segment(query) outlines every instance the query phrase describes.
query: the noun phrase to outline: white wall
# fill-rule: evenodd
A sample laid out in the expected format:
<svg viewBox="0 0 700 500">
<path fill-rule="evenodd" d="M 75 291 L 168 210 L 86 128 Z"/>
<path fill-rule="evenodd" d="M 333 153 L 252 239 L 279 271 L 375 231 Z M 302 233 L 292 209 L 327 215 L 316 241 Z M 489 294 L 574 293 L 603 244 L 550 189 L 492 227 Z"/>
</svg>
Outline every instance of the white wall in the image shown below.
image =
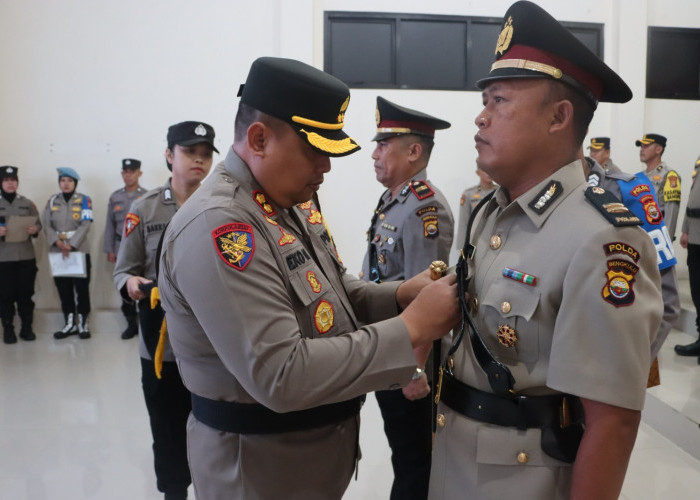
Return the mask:
<svg viewBox="0 0 700 500">
<path fill-rule="evenodd" d="M 78 189 L 93 197 L 95 218 L 91 234 L 94 271 L 92 307 L 115 307 L 119 302 L 111 282 L 111 268 L 101 251 L 106 203 L 110 192 L 120 186 L 120 159 L 131 156 L 143 160 L 143 184 L 150 188 L 164 182 L 168 175 L 163 158 L 166 131 L 169 124 L 189 119 L 206 121 L 215 127 L 221 160 L 232 140 L 237 88 L 245 79 L 250 62 L 261 55 L 292 57 L 323 67 L 323 10 L 344 10 L 490 16 L 501 17 L 511 1 L 444 0 L 440 2 L 372 0 L 211 0 L 195 3 L 182 0 L 123 0 L 119 3 L 84 0 L 3 0 L 0 4 L 0 65 L 3 74 L 0 96 L 0 163 L 20 166 L 20 192 L 35 201 L 40 209 L 57 189 L 55 168 L 64 165 L 73 167 L 83 176 Z M 605 23 L 605 61 L 622 75 L 636 94 L 632 102 L 624 105 L 601 104 L 591 127 L 591 135 L 611 135 L 614 160 L 629 172 L 641 169 L 634 141 L 647 131 L 661 133 L 670 138 L 665 158 L 687 181 L 699 150 L 696 146 L 700 102 L 694 101 L 644 100 L 647 25 L 700 27 L 700 4 L 694 0 L 543 0 L 537 2 L 561 20 Z M 374 179 L 371 157 L 376 94 L 445 119 L 453 124 L 451 129 L 438 132 L 429 170 L 430 178 L 444 191 L 456 213 L 461 190 L 475 183 L 474 118 L 481 108 L 479 92 L 384 90 L 354 90 L 346 119 L 347 129 L 364 147 L 351 157 L 336 159 L 319 196 L 347 267 L 357 273 L 365 248 L 364 238 L 372 210 L 383 188 Z M 38 243 L 40 273 L 36 300 L 39 307 L 57 307 L 58 299 L 47 270 L 43 237 Z M 686 196 L 690 184 L 684 181 L 683 191 Z"/>
</svg>

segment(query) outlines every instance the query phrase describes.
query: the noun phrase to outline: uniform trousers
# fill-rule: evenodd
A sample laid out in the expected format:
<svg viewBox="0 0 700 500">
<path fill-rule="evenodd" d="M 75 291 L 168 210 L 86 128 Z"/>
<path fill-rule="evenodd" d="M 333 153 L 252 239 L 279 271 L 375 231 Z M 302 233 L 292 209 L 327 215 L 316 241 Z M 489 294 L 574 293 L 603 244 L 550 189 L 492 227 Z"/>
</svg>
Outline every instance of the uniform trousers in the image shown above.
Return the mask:
<svg viewBox="0 0 700 500">
<path fill-rule="evenodd" d="M 691 297 L 695 308 L 698 313 L 696 320 L 696 327 L 698 332 L 700 333 L 700 245 L 694 244 L 688 244 L 687 249 L 687 262 Z"/>
<path fill-rule="evenodd" d="M 153 360 L 141 358 L 142 376 L 142 385 L 146 406 L 148 411 L 153 441 L 154 465 L 158 490 L 164 493 L 178 493 L 186 491 L 191 482 L 191 477 L 187 459 L 186 430 L 186 423 L 191 410 L 191 395 L 182 382 L 176 362 L 164 360 L 160 379 L 156 378 Z M 141 330 L 152 357 L 155 350 L 163 317 L 163 312 L 159 305 L 151 311 L 148 300 L 141 300 L 138 307 Z"/>
<path fill-rule="evenodd" d="M 121 310 L 125 318 L 133 317 L 137 315 L 136 303 L 131 301 L 126 300 L 122 298 Z"/>
<path fill-rule="evenodd" d="M 401 390 L 376 391 L 375 394 L 384 422 L 384 428 L 392 453 L 391 457 L 394 474 L 394 480 L 391 491 L 390 500 L 425 500 L 428 495 L 430 470 L 431 466 L 431 448 L 432 444 L 431 421 L 432 406 L 430 396 L 417 400 L 411 401 L 405 398 Z"/>
<path fill-rule="evenodd" d="M 17 311 L 23 324 L 31 326 L 34 308 L 34 303 L 32 299 L 37 271 L 36 259 L 0 262 L 0 317 L 4 322 L 12 322 L 15 314 L 15 302 L 17 305 Z"/>
<path fill-rule="evenodd" d="M 90 313 L 91 308 L 90 306 L 89 287 L 91 271 L 91 264 L 90 255 L 86 254 L 86 278 L 56 277 L 53 279 L 60 298 L 62 311 L 65 317 L 69 314 L 76 313 L 86 316 Z M 77 297 L 77 307 L 76 304 L 76 295 Z"/>
</svg>

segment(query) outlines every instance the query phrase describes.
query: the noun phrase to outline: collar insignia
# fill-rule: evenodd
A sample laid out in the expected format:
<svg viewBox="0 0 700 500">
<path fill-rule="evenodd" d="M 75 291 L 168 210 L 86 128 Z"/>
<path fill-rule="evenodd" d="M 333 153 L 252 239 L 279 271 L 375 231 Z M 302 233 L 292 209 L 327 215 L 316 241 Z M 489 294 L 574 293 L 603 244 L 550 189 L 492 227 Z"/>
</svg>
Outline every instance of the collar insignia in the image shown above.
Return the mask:
<svg viewBox="0 0 700 500">
<path fill-rule="evenodd" d="M 546 211 L 547 209 L 563 191 L 562 184 L 558 181 L 551 181 L 548 185 L 543 188 L 533 199 L 528 205 L 535 212 L 540 215 Z"/>
<path fill-rule="evenodd" d="M 267 215 L 275 215 L 276 211 L 272 205 L 267 201 L 264 192 L 257 190 L 252 193 L 253 198 L 263 211 Z"/>
</svg>

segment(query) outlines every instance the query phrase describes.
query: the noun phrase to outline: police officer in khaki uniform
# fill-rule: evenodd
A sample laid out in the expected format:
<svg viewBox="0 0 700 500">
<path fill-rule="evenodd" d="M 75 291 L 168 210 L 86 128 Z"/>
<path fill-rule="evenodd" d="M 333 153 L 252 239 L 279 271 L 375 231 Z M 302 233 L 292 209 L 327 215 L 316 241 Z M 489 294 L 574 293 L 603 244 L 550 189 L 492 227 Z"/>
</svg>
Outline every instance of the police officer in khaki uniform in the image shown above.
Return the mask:
<svg viewBox="0 0 700 500">
<path fill-rule="evenodd" d="M 434 144 L 435 131 L 450 128 L 450 123 L 421 112 L 398 105 L 378 96 L 376 100 L 377 133 L 373 139 L 377 143 L 372 155 L 377 180 L 387 189 L 381 196 L 373 215 L 368 233 L 368 249 L 364 258 L 360 277 L 366 281 L 382 282 L 407 279 L 425 270 L 434 260 L 448 261 L 453 233 L 453 218 L 447 201 L 441 191 L 427 179 L 427 167 Z M 390 499 L 426 499 L 428 490 L 431 449 L 431 401 L 427 396 L 429 389 L 427 378 L 428 368 L 424 374 L 399 391 L 395 390 L 377 391 L 376 396 L 384 422 L 384 427 L 391 450 L 394 478 Z"/>
<path fill-rule="evenodd" d="M 133 201 L 141 197 L 147 190 L 139 185 L 139 179 L 142 173 L 140 168 L 141 164 L 140 160 L 127 158 L 122 160 L 121 173 L 125 186 L 113 192 L 110 196 L 107 209 L 107 216 L 105 226 L 103 251 L 107 254 L 107 260 L 112 263 L 116 263 L 116 258 L 121 240 L 126 216 Z M 122 298 L 121 310 L 127 321 L 128 325 L 121 335 L 121 339 L 128 339 L 138 335 L 138 319 L 135 302 Z"/>
<path fill-rule="evenodd" d="M 687 204 L 686 213 L 682 225 L 682 232 L 680 242 L 681 246 L 687 249 L 687 262 L 691 295 L 697 313 L 696 318 L 696 326 L 700 336 L 700 182 L 696 182 L 700 168 L 700 157 L 697 158 L 692 176 L 692 184 Z M 673 348 L 677 354 L 683 356 L 698 356 L 698 364 L 700 364 L 700 339 L 686 345 L 677 345 Z"/>
<path fill-rule="evenodd" d="M 163 232 L 175 213 L 200 185 L 211 169 L 213 158 L 215 131 L 209 124 L 195 121 L 185 121 L 169 127 L 167 136 L 166 163 L 173 176 L 162 186 L 151 190 L 134 202 L 125 220 L 123 235 L 114 271 L 115 284 L 125 300 L 137 301 L 141 330 L 139 351 L 141 359 L 143 392 L 149 416 L 153 440 L 154 462 L 158 490 L 165 494 L 166 500 L 179 500 L 187 497 L 187 489 L 191 481 L 187 460 L 186 437 L 186 422 L 191 408 L 189 391 L 184 386 L 176 365 L 171 346 L 166 337 L 162 351 L 162 367 L 158 378 L 154 365 L 163 319 L 163 309 L 158 305 L 152 308 L 150 291 L 156 280 L 157 246 Z"/>
<path fill-rule="evenodd" d="M 11 344 L 18 342 L 14 328 L 15 302 L 17 306 L 17 312 L 21 321 L 20 338 L 26 341 L 31 341 L 37 339 L 32 329 L 34 303 L 32 299 L 37 269 L 34 248 L 31 240 L 37 237 L 41 228 L 37 208 L 31 200 L 17 193 L 18 183 L 18 168 L 13 166 L 1 166 L 0 171 L 0 275 L 2 279 L 0 285 L 0 318 L 2 322 L 4 343 Z M 33 217 L 33 222 L 28 222 L 24 229 L 26 237 L 9 241 L 7 225 L 12 216 Z"/>
<path fill-rule="evenodd" d="M 57 167 L 60 191 L 49 199 L 43 213 L 43 226 L 50 253 L 61 252 L 65 258 L 70 252 L 77 251 L 85 253 L 85 265 L 86 277 L 53 277 L 58 292 L 65 321 L 64 327 L 53 334 L 57 340 L 76 334 L 82 339 L 91 338 L 87 321 L 90 310 L 89 286 L 91 270 L 91 262 L 89 252 L 89 242 L 87 237 L 93 218 L 91 197 L 75 191 L 80 178 L 77 172 L 69 167 Z"/>
<path fill-rule="evenodd" d="M 681 178 L 675 170 L 670 169 L 662 159 L 667 143 L 667 138 L 658 134 L 645 134 L 642 139 L 636 140 L 635 145 L 640 148 L 640 160 L 647 165 L 645 174 L 651 181 L 654 186 L 659 204 L 671 238 L 675 241 L 675 232 L 681 197 Z"/>
<path fill-rule="evenodd" d="M 602 166 L 606 174 L 620 173 L 621 169 L 616 165 L 615 165 L 610 157 L 610 137 L 592 137 L 588 147 L 590 156 Z"/>
<path fill-rule="evenodd" d="M 192 391 L 192 415 L 188 422 L 189 459 L 198 500 L 225 498 L 329 500 L 341 499 L 358 461 L 359 411 L 365 392 L 407 385 L 424 359 L 417 360 L 414 350 L 445 334 L 458 320 L 454 276 L 431 282 L 428 271 L 406 282 L 367 283 L 347 275 L 318 206 L 312 199 L 330 169 L 330 157 L 347 155 L 360 148 L 343 130 L 350 89 L 338 79 L 299 61 L 264 56 L 254 61 L 241 94 L 232 150 L 174 217 L 163 239 L 159 286 L 171 341 L 185 385 Z"/>
<path fill-rule="evenodd" d="M 496 186 L 490 176 L 481 169 L 477 168 L 476 173 L 480 180 L 479 184 L 468 188 L 463 192 L 460 199 L 459 218 L 455 243 L 457 250 L 461 250 L 463 248 L 467 224 L 472 212 L 479 203 L 488 195 L 495 190 Z"/>
<path fill-rule="evenodd" d="M 625 82 L 538 5 L 523 1 L 513 4 L 506 13 L 489 76 L 479 81 L 484 108 L 475 119 L 477 162 L 500 186 L 475 218 L 465 258 L 457 264 L 459 289 L 467 288 L 470 299 L 463 304 L 473 323 L 453 333 L 454 341 L 443 367 L 439 395 L 438 421 L 429 498 L 519 499 L 618 498 L 640 419 L 650 364 L 650 345 L 659 328 L 663 308 L 655 247 L 635 216 L 606 190 L 587 186 L 582 173 L 583 139 L 598 102 L 626 102 L 633 96 Z"/>
</svg>

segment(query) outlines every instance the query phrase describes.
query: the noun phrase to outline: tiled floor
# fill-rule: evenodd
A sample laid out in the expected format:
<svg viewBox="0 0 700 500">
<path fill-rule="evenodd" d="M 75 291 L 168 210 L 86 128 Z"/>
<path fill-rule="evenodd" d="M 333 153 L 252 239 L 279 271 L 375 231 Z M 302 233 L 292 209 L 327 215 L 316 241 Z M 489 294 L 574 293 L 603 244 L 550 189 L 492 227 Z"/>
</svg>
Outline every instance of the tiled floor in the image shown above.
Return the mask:
<svg viewBox="0 0 700 500">
<path fill-rule="evenodd" d="M 122 341 L 116 331 L 108 333 L 97 330 L 91 340 L 81 341 L 74 337 L 61 341 L 55 341 L 47 331 L 41 331 L 37 341 L 8 346 L 0 343 L 0 499 L 25 500 L 148 500 L 161 498 L 155 487 L 146 411 L 141 396 L 137 340 Z M 666 499 L 680 500 L 700 498 L 700 461 L 661 434 L 672 435 L 675 429 L 685 429 L 681 435 L 672 437 L 700 456 L 700 446 L 695 450 L 692 438 L 700 439 L 700 369 L 695 358 L 679 358 L 672 353 L 672 344 L 690 342 L 691 336 L 675 331 L 665 346 L 661 356 L 663 386 L 650 391 L 647 407 L 621 498 L 639 500 Z M 352 482 L 344 498 L 348 500 L 387 500 L 391 479 L 389 456 L 375 399 L 370 397 L 363 411 L 362 445 L 364 457 L 360 464 L 359 479 Z M 667 425 L 675 418 L 688 425 Z M 646 422 L 656 420 L 659 433 Z"/>
</svg>

